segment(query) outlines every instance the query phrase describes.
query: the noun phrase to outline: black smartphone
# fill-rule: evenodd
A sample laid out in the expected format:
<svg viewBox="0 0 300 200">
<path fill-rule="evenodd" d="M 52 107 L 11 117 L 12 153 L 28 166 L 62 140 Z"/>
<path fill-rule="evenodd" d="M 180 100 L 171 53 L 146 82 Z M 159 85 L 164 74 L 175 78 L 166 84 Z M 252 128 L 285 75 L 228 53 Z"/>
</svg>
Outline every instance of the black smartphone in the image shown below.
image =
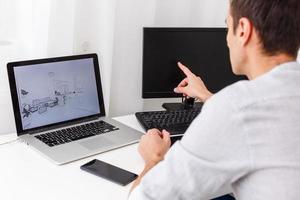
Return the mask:
<svg viewBox="0 0 300 200">
<path fill-rule="evenodd" d="M 81 166 L 80 168 L 83 170 L 98 176 L 106 179 L 113 182 L 121 185 L 124 186 L 136 179 L 138 175 L 137 175 L 133 173 L 117 167 L 104 162 L 96 159 L 93 160 Z"/>
</svg>

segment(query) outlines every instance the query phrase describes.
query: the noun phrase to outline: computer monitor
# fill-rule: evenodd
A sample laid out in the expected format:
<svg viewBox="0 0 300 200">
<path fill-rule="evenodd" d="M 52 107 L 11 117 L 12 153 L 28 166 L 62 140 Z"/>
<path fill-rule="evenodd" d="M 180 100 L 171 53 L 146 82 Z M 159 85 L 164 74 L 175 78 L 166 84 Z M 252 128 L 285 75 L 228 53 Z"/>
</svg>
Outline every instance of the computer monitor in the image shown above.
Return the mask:
<svg viewBox="0 0 300 200">
<path fill-rule="evenodd" d="M 177 66 L 177 62 L 179 61 L 188 67 L 195 74 L 201 78 L 209 90 L 214 93 L 235 82 L 246 78 L 247 77 L 234 75 L 231 68 L 229 53 L 226 40 L 227 28 L 150 28 L 148 27 L 144 29 L 143 54 L 143 63 L 142 98 L 164 98 L 181 97 L 182 95 L 174 93 L 174 89 L 185 76 Z"/>
</svg>

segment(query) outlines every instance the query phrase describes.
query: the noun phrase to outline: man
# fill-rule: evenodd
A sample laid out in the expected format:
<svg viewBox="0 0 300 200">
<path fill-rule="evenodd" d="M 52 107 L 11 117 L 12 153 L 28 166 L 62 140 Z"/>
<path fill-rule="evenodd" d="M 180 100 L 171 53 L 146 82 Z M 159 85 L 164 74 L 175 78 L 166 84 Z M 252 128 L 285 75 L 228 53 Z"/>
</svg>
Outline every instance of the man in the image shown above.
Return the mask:
<svg viewBox="0 0 300 200">
<path fill-rule="evenodd" d="M 235 74 L 246 75 L 250 81 L 241 81 L 234 84 L 213 95 L 208 90 L 200 78 L 195 76 L 188 68 L 179 63 L 180 68 L 187 77 L 175 88 L 175 92 L 200 99 L 205 103 L 201 113 L 193 122 L 180 142 L 175 143 L 169 150 L 170 142 L 169 133 L 153 129 L 143 136 L 139 145 L 139 151 L 145 162 L 145 168 L 133 185 L 133 189 L 129 199 L 149 200 L 209 199 L 218 195 L 233 192 L 236 199 L 275 200 L 296 200 L 300 199 L 300 71 L 300 64 L 296 62 L 297 53 L 300 45 L 300 0 L 231 0 L 229 14 L 226 21 L 228 28 L 227 42 L 230 50 L 232 69 Z"/>
</svg>

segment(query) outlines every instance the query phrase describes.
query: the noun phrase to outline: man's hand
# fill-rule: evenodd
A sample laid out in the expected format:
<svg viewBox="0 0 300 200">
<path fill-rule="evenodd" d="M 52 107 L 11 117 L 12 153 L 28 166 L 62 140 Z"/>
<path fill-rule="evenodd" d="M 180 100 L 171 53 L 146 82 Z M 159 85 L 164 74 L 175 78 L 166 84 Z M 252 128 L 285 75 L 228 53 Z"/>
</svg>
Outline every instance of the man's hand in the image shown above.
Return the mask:
<svg viewBox="0 0 300 200">
<path fill-rule="evenodd" d="M 162 160 L 163 160 L 165 155 L 169 149 L 171 144 L 170 135 L 167 131 L 163 130 L 162 132 L 156 129 L 151 129 L 141 138 L 138 149 L 140 154 L 144 160 L 145 162 L 145 166 L 143 171 L 142 172 L 134 182 L 130 192 L 136 187 L 138 186 L 141 180 L 146 173 L 150 170 L 158 163 Z"/>
<path fill-rule="evenodd" d="M 140 154 L 144 160 L 146 165 L 149 164 L 153 164 L 155 165 L 162 160 L 163 160 L 165 155 L 169 149 L 171 144 L 170 135 L 167 131 L 163 130 L 162 132 L 156 129 L 151 129 L 141 138 L 138 149 Z"/>
<path fill-rule="evenodd" d="M 174 90 L 174 92 L 178 93 L 182 93 L 186 96 L 194 98 L 196 98 L 201 101 L 204 102 L 213 95 L 206 87 L 200 77 L 198 77 L 194 74 L 185 66 L 179 62 L 178 63 L 179 68 L 183 71 L 183 72 L 186 76 L 186 78 L 182 80 L 179 84 Z"/>
</svg>

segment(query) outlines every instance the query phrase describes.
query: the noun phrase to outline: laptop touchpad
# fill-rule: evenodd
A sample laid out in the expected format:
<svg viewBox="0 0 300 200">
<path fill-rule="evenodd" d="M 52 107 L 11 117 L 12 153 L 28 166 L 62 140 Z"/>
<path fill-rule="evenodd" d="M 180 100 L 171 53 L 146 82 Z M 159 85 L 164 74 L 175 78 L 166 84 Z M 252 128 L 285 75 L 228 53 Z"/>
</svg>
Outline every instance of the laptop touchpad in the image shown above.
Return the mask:
<svg viewBox="0 0 300 200">
<path fill-rule="evenodd" d="M 93 150 L 109 146 L 113 145 L 114 143 L 108 139 L 107 139 L 103 137 L 98 137 L 100 138 L 94 138 L 90 140 L 78 143 L 80 144 L 84 147 L 90 150 Z"/>
</svg>

